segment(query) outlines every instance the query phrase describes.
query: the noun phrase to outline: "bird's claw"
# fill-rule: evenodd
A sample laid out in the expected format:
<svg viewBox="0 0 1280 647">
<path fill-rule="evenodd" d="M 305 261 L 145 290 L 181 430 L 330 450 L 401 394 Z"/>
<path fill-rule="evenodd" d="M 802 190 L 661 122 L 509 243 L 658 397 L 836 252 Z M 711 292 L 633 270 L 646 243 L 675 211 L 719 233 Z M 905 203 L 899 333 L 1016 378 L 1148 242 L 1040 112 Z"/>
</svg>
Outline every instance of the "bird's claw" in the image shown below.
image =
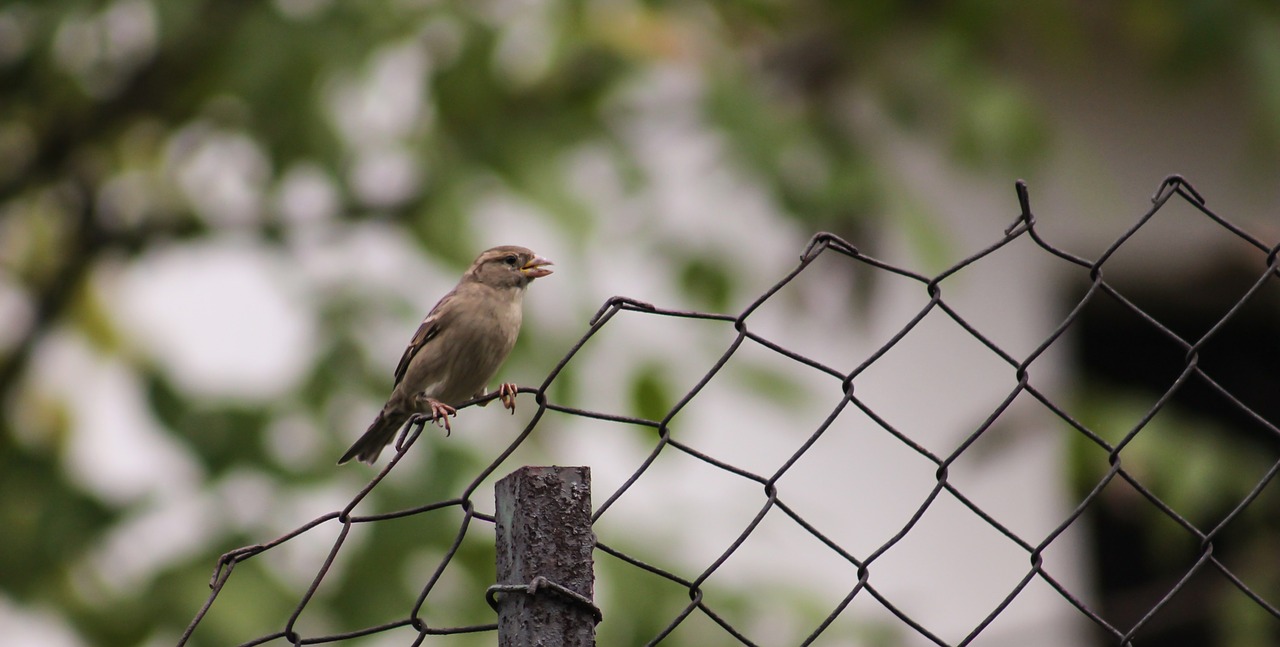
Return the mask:
<svg viewBox="0 0 1280 647">
<path fill-rule="evenodd" d="M 514 415 L 515 411 L 516 397 L 518 393 L 518 386 L 513 383 L 501 383 L 499 390 L 499 399 L 502 403 L 504 407 Z"/>
<path fill-rule="evenodd" d="M 446 432 L 446 436 L 451 436 L 451 425 L 449 419 L 450 416 L 456 417 L 456 409 L 453 407 L 431 398 L 423 398 L 429 410 L 429 414 L 426 412 L 415 414 L 415 418 L 418 418 L 429 421 L 443 428 Z"/>
<path fill-rule="evenodd" d="M 451 425 L 449 419 L 450 416 L 456 417 L 456 409 L 450 406 L 435 400 L 430 400 L 430 406 L 433 422 L 445 429 L 447 438 L 451 433 Z"/>
</svg>

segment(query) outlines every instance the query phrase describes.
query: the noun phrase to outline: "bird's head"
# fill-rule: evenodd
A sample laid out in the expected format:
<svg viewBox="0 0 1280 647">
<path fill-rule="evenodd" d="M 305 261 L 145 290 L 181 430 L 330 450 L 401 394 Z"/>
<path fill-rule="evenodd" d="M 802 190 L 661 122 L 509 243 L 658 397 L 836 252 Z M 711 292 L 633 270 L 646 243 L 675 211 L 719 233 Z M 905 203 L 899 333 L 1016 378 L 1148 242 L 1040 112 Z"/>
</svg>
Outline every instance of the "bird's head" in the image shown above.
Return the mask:
<svg viewBox="0 0 1280 647">
<path fill-rule="evenodd" d="M 553 272 L 547 267 L 553 264 L 550 260 L 540 257 L 531 250 L 517 246 L 500 246 L 488 250 L 479 255 L 467 272 L 468 277 L 493 287 L 504 288 L 523 288 L 534 279 L 548 275 Z"/>
</svg>

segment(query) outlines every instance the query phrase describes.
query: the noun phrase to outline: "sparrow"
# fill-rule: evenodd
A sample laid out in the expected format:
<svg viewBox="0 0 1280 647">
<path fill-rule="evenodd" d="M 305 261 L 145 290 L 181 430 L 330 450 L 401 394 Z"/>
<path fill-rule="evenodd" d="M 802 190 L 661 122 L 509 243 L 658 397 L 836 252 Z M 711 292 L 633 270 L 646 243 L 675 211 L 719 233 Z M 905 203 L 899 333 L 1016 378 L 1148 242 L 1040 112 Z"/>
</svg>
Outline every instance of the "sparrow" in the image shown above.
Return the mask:
<svg viewBox="0 0 1280 647">
<path fill-rule="evenodd" d="M 417 414 L 425 415 L 451 433 L 450 416 L 456 416 L 457 405 L 487 393 L 486 386 L 513 348 L 521 326 L 523 297 L 528 286 L 534 279 L 550 275 L 552 262 L 521 246 L 499 246 L 481 253 L 463 275 L 456 287 L 439 300 L 426 316 L 404 352 L 394 372 L 395 382 L 391 395 L 371 425 L 337 462 L 343 464 L 354 458 L 372 464 L 401 427 Z M 500 388 L 500 401 L 514 414 L 517 386 L 504 382 Z"/>
</svg>

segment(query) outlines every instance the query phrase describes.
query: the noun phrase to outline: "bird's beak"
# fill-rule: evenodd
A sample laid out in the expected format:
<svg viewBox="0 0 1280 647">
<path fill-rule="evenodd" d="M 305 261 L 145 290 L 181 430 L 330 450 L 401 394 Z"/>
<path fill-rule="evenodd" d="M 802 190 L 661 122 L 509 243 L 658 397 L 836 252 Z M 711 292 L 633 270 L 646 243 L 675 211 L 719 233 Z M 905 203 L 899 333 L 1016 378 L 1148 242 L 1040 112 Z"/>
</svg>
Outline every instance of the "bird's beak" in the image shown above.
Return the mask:
<svg viewBox="0 0 1280 647">
<path fill-rule="evenodd" d="M 520 270 L 522 274 L 531 279 L 542 277 L 552 274 L 552 271 L 546 267 L 554 264 L 551 261 L 541 257 L 536 256 L 523 266 Z"/>
</svg>

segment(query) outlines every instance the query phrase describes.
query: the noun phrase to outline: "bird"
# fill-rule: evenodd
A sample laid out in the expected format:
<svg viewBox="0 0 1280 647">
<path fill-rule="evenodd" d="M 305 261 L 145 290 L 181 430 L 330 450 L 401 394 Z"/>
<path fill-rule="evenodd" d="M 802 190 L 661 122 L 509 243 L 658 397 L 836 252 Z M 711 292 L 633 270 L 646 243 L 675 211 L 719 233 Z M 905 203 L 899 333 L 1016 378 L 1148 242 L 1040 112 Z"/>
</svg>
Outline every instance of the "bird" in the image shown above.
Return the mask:
<svg viewBox="0 0 1280 647">
<path fill-rule="evenodd" d="M 468 400 L 487 394 L 487 385 L 512 350 L 521 328 L 523 298 L 529 284 L 535 279 L 550 275 L 552 262 L 527 248 L 518 246 L 498 246 L 482 252 L 465 272 L 456 286 L 436 303 L 423 320 L 403 354 L 394 372 L 395 381 L 391 394 L 381 410 L 365 432 L 346 452 L 337 463 L 342 464 L 354 459 L 373 464 L 401 427 L 415 415 L 427 416 L 451 434 L 450 416 L 456 417 L 456 407 Z M 517 386 L 504 382 L 499 389 L 502 404 L 514 414 Z"/>
</svg>

